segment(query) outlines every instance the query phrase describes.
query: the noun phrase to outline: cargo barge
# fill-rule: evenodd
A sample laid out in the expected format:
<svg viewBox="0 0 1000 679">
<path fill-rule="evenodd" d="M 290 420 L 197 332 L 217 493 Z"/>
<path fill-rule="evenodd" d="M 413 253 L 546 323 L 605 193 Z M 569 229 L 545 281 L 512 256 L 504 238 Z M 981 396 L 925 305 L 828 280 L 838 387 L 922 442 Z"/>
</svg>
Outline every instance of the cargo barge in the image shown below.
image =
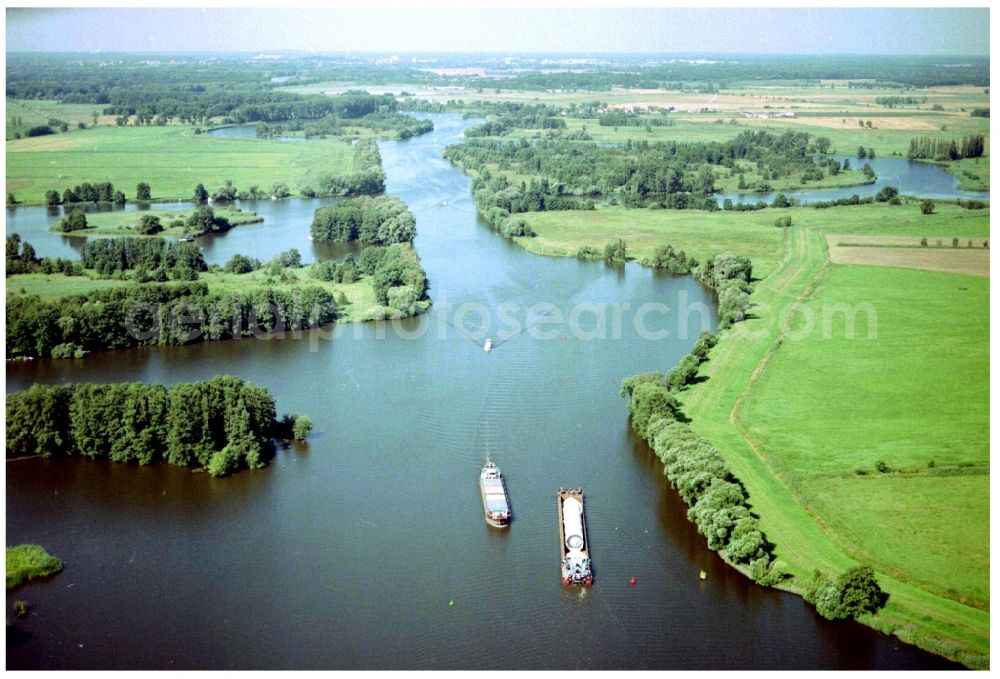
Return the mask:
<svg viewBox="0 0 1000 679">
<path fill-rule="evenodd" d="M 557 494 L 557 505 L 559 520 L 560 550 L 561 556 L 561 579 L 564 584 L 593 584 L 593 575 L 589 551 L 589 540 L 587 535 L 583 492 L 581 488 L 574 489 L 560 488 Z"/>
<path fill-rule="evenodd" d="M 511 516 L 510 508 L 503 478 L 499 470 L 493 462 L 488 461 L 482 469 L 480 477 L 480 486 L 486 522 L 492 526 L 502 528 L 509 525 Z"/>
</svg>

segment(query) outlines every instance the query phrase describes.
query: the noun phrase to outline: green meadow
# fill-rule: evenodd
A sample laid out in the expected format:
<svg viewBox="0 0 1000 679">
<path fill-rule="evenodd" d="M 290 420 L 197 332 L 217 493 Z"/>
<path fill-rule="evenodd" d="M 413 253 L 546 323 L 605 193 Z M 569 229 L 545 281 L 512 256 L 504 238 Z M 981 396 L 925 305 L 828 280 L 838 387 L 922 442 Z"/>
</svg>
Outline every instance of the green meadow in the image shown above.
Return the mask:
<svg viewBox="0 0 1000 679">
<path fill-rule="evenodd" d="M 556 256 L 574 256 L 580 246 L 587 245 L 602 252 L 607 242 L 615 238 L 624 238 L 631 256 L 638 260 L 652 255 L 657 246 L 669 244 L 703 261 L 714 254 L 729 253 L 748 255 L 754 263 L 754 275 L 761 279 L 773 272 L 785 256 L 785 230 L 774 226 L 777 217 L 791 216 L 794 224 L 835 234 L 879 235 L 914 235 L 918 237 L 961 238 L 989 237 L 989 210 L 966 210 L 953 204 L 939 203 L 933 215 L 923 215 L 915 202 L 905 202 L 897 207 L 884 204 L 836 207 L 827 209 L 793 208 L 740 212 L 719 211 L 715 212 L 642 209 L 631 209 L 598 205 L 594 211 L 557 211 L 523 214 L 536 233 L 537 237 L 516 239 L 519 245 L 537 254 Z"/>
<path fill-rule="evenodd" d="M 989 212 L 940 203 L 933 215 L 923 215 L 914 201 L 899 206 L 873 205 L 824 209 L 796 208 L 740 213 L 603 208 L 593 211 L 530 213 L 527 217 L 538 237 L 516 239 L 519 244 L 540 254 L 572 256 L 580 244 L 600 248 L 611 238 L 624 238 L 637 259 L 665 243 L 700 258 L 725 251 L 751 256 L 756 283 L 750 318 L 726 331 L 700 372 L 708 378 L 679 394 L 694 429 L 718 447 L 745 488 L 778 557 L 795 577 L 790 588 L 803 592 L 816 570 L 833 576 L 860 562 L 874 566 L 889 597 L 886 609 L 862 622 L 973 667 L 989 666 L 989 610 L 988 279 L 930 271 L 829 263 L 824 234 L 989 238 Z M 772 226 L 778 216 L 793 217 L 790 230 Z M 876 313 L 871 340 L 865 305 Z M 853 323 L 853 340 L 848 333 L 848 312 Z"/>
<path fill-rule="evenodd" d="M 352 283 L 337 283 L 318 279 L 311 276 L 309 266 L 297 269 L 285 269 L 286 277 L 275 276 L 262 269 L 245 274 L 235 274 L 222 271 L 208 271 L 199 274 L 199 280 L 207 283 L 210 292 L 227 293 L 246 293 L 259 289 L 290 291 L 311 286 L 323 288 L 336 297 L 341 293 L 347 298 L 347 305 L 341 305 L 344 315 L 337 321 L 348 322 L 359 322 L 363 313 L 377 303 L 370 277 L 363 277 Z M 57 273 L 49 274 L 36 273 L 7 276 L 7 295 L 36 296 L 49 301 L 72 295 L 134 284 L 125 280 L 96 278 L 96 271 L 90 270 L 83 276 L 69 276 Z"/>
<path fill-rule="evenodd" d="M 221 138 L 195 133 L 195 128 L 184 126 L 101 127 L 6 142 L 7 191 L 14 193 L 20 203 L 43 204 L 46 190 L 62 190 L 87 182 L 93 183 L 110 181 L 130 199 L 135 199 L 136 184 L 142 180 L 151 186 L 153 200 L 190 200 L 197 184 L 201 182 L 210 193 L 229 179 L 241 190 L 256 184 L 264 189 L 279 181 L 286 183 L 294 192 L 311 184 L 315 187 L 320 176 L 327 174 L 339 175 L 351 172 L 353 151 L 349 143 L 332 140 L 318 140 L 306 143 L 236 138 Z"/>
</svg>

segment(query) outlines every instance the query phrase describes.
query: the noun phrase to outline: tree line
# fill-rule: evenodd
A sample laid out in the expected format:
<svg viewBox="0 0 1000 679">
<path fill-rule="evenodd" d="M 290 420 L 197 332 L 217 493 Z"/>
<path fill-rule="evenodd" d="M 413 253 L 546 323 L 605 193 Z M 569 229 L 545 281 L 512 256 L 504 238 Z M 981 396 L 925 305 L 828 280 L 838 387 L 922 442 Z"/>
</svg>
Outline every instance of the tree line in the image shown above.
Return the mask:
<svg viewBox="0 0 1000 679">
<path fill-rule="evenodd" d="M 49 457 L 75 456 L 143 464 L 162 462 L 177 466 L 202 468 L 215 477 L 244 468 L 256 469 L 264 466 L 273 449 L 272 437 L 285 433 L 287 422 L 277 420 L 274 400 L 268 390 L 234 377 L 218 376 L 206 381 L 168 386 L 138 383 L 105 384 L 33 385 L 30 389 L 8 395 L 6 407 L 6 457 L 38 456 Z"/>
<path fill-rule="evenodd" d="M 60 195 L 58 190 L 52 189 L 45 191 L 45 198 L 47 206 L 57 206 L 63 204 L 67 205 L 81 203 L 111 203 L 122 205 L 127 201 L 125 195 L 121 190 L 116 190 L 111 182 L 89 183 L 85 182 L 71 188 L 67 187 Z M 149 200 L 149 185 L 141 183 L 137 187 L 137 200 Z M 145 198 L 140 198 L 143 192 L 145 188 Z"/>
<path fill-rule="evenodd" d="M 27 357 L 79 357 L 89 351 L 122 349 L 145 345 L 172 345 L 255 336 L 312 328 L 335 321 L 340 312 L 331 293 L 318 286 L 308 286 L 291 291 L 276 289 L 252 289 L 248 291 L 214 292 L 202 281 L 165 284 L 130 285 L 48 300 L 33 296 L 11 295 L 6 306 L 7 338 L 6 354 L 8 358 Z"/>
<path fill-rule="evenodd" d="M 129 238 L 113 238 L 88 239 L 83 246 L 81 257 L 84 268 L 95 270 L 100 277 L 109 278 L 125 272 L 134 272 L 137 279 L 149 273 L 155 275 L 160 271 L 164 276 L 180 280 L 196 280 L 198 273 L 208 269 L 201 250 L 193 243 L 155 239 Z"/>
<path fill-rule="evenodd" d="M 907 159 L 957 160 L 963 158 L 979 158 L 985 153 L 985 135 L 971 135 L 962 137 L 960 140 L 925 137 L 911 139 L 907 155 Z"/>
<path fill-rule="evenodd" d="M 357 241 L 366 245 L 388 245 L 394 243 L 412 242 L 416 234 L 415 220 L 404 202 L 395 196 L 385 196 L 371 197 L 365 196 L 342 201 L 332 206 L 320 207 L 315 211 L 311 229 L 312 238 L 318 241 L 351 242 Z"/>
</svg>

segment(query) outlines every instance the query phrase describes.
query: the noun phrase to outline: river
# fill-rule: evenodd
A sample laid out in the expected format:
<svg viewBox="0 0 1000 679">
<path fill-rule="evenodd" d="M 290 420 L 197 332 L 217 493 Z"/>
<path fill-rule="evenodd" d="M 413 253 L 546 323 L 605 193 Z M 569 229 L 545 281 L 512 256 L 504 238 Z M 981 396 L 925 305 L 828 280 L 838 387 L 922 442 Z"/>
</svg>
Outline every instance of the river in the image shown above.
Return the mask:
<svg viewBox="0 0 1000 679">
<path fill-rule="evenodd" d="M 142 380 L 169 383 L 234 374 L 270 388 L 281 412 L 306 413 L 316 423 L 310 442 L 279 451 L 267 468 L 219 479 L 164 465 L 140 467 L 103 461 L 30 459 L 7 464 L 7 544 L 40 543 L 66 563 L 62 574 L 7 594 L 8 612 L 16 598 L 29 601 L 33 612 L 8 631 L 7 667 L 61 669 L 278 669 L 782 669 L 942 668 L 952 664 L 855 623 L 826 623 L 799 597 L 755 586 L 708 550 L 646 445 L 631 435 L 618 385 L 624 376 L 672 366 L 688 351 L 698 330 L 717 323 L 710 293 L 691 278 L 664 276 L 632 264 L 619 269 L 601 263 L 536 257 L 500 238 L 476 216 L 468 178 L 439 155 L 472 122 L 441 113 L 431 134 L 381 145 L 389 192 L 406 200 L 417 219 L 417 245 L 436 303 L 430 314 L 393 325 L 369 323 L 277 340 L 242 340 L 95 354 L 82 361 L 39 360 L 7 365 L 7 392 L 39 382 Z M 260 205 L 264 224 L 236 228 L 205 247 L 211 262 L 238 250 L 264 259 L 293 245 L 318 258 L 306 239 L 313 201 L 270 201 Z M 596 580 L 591 588 L 566 588 L 560 583 L 555 492 L 561 486 L 583 486 Z M 504 532 L 484 524 L 477 474 L 488 454 L 507 476 L 514 521 Z M 20 209 L 8 228 L 35 242 Z M 501 331 L 518 323 L 528 330 L 501 341 Z M 489 332 L 497 346 L 487 354 L 479 341 Z M 491 316 L 501 304 L 508 304 L 508 320 Z M 576 313 L 580 323 L 555 323 Z"/>
</svg>

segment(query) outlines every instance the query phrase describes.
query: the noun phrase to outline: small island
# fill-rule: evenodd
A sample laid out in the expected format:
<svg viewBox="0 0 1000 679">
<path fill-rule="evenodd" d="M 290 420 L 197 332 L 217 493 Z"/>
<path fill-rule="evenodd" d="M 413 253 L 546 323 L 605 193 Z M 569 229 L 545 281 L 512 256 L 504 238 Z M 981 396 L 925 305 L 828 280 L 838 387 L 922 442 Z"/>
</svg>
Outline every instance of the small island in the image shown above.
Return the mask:
<svg viewBox="0 0 1000 679">
<path fill-rule="evenodd" d="M 234 206 L 217 209 L 207 206 L 200 206 L 190 211 L 124 211 L 88 213 L 78 209 L 72 211 L 65 217 L 52 223 L 49 230 L 75 236 L 105 235 L 143 237 L 166 237 L 191 238 L 211 233 L 222 233 L 236 226 L 264 222 L 263 218 L 251 211 L 246 211 Z"/>
<path fill-rule="evenodd" d="M 10 590 L 33 579 L 52 575 L 61 571 L 63 567 L 62 562 L 48 553 L 45 549 L 37 545 L 26 544 L 6 548 L 6 589 Z"/>
</svg>

